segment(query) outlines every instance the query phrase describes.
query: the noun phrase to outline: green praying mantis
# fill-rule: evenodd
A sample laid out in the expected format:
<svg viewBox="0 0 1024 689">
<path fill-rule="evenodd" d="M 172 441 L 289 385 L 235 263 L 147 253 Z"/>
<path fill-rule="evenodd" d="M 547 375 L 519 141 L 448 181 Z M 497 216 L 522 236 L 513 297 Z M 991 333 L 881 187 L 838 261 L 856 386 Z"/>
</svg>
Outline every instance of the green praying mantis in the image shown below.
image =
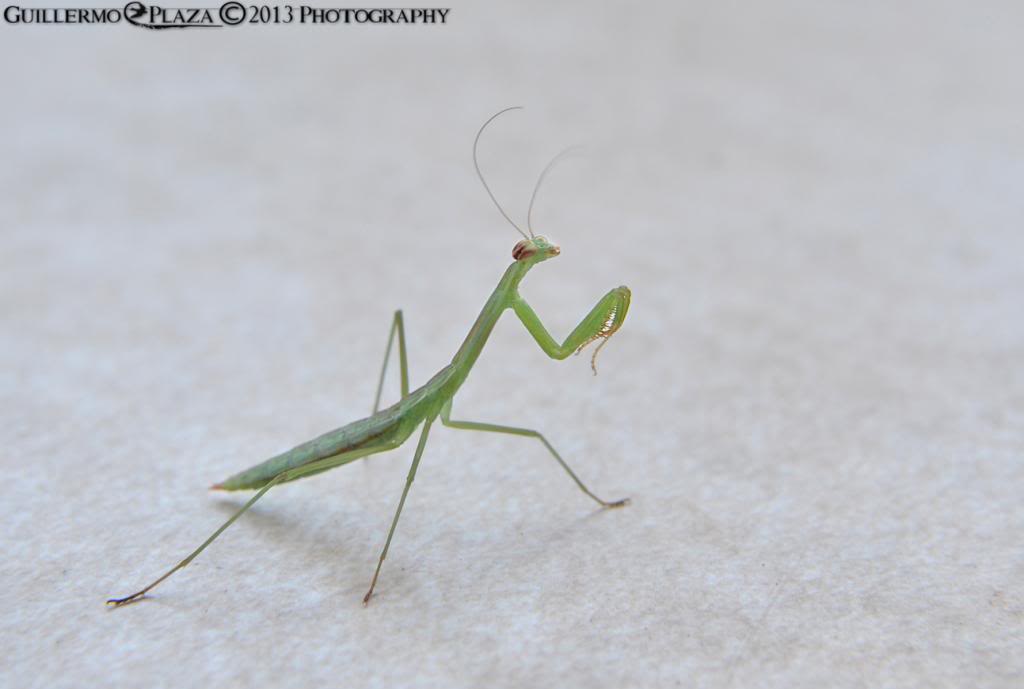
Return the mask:
<svg viewBox="0 0 1024 689">
<path fill-rule="evenodd" d="M 506 214 L 483 178 L 477 159 L 477 149 L 481 134 L 496 117 L 519 106 L 497 112 L 480 127 L 473 144 L 473 159 L 478 177 L 501 214 L 523 237 L 512 250 L 513 262 L 506 270 L 453 359 L 420 388 L 410 392 L 404 325 L 401 309 L 394 314 L 371 416 L 323 434 L 216 484 L 211 488 L 224 491 L 251 490 L 258 491 L 205 541 L 179 563 L 140 591 L 125 597 L 106 601 L 115 608 L 138 600 L 177 571 L 185 567 L 273 487 L 281 483 L 311 476 L 402 445 L 422 423 L 422 428 L 402 493 L 367 593 L 362 600 L 367 605 L 373 593 L 408 494 L 417 472 L 432 425 L 438 419 L 449 428 L 507 434 L 533 438 L 539 440 L 583 492 L 603 508 L 615 508 L 628 504 L 628 499 L 606 501 L 591 492 L 540 431 L 525 428 L 451 419 L 452 400 L 471 371 L 500 316 L 511 308 L 547 356 L 560 361 L 600 339 L 590 363 L 596 375 L 596 353 L 623 324 L 630 304 L 631 291 L 623 285 L 606 293 L 560 345 L 551 335 L 517 288 L 532 267 L 559 255 L 561 248 L 544 237 L 533 234 L 531 219 L 533 204 L 544 177 L 561 155 L 552 160 L 537 179 L 527 216 L 528 235 Z M 395 336 L 398 340 L 401 400 L 384 410 L 378 407 Z"/>
</svg>

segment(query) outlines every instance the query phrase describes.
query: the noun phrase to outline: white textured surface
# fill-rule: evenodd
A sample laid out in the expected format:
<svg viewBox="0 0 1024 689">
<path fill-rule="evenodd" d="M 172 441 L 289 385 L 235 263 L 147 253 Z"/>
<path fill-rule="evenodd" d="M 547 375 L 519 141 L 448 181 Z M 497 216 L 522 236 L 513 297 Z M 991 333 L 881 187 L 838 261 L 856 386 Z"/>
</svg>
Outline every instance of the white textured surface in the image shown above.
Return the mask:
<svg viewBox="0 0 1024 689">
<path fill-rule="evenodd" d="M 675 3 L 455 6 L 449 27 L 426 28 L 244 29 L 176 34 L 113 28 L 0 26 L 0 389 L 2 686 L 513 686 L 620 687 L 1021 686 L 1024 681 L 1024 239 L 1024 104 L 1020 80 L 1022 15 L 1017 4 L 919 3 Z M 530 109 L 502 120 L 483 142 L 483 163 L 499 196 L 518 217 L 544 159 L 566 143 L 586 142 L 589 152 L 555 170 L 538 203 L 537 224 L 562 242 L 563 256 L 531 273 L 522 290 L 554 332 L 562 336 L 606 289 L 625 282 L 635 290 L 629 322 L 603 352 L 596 380 L 584 360 L 547 361 L 513 318 L 504 320 L 456 404 L 457 416 L 541 427 L 598 493 L 635 499 L 626 510 L 596 513 L 535 442 L 435 430 L 372 605 L 360 606 L 413 448 L 273 491 L 197 561 L 136 606 L 108 612 L 102 600 L 138 588 L 195 546 L 243 498 L 206 494 L 207 483 L 368 411 L 391 309 L 406 308 L 414 384 L 448 361 L 507 262 L 516 237 L 491 208 L 472 173 L 467 151 L 477 125 L 496 108 L 521 103 Z"/>
</svg>

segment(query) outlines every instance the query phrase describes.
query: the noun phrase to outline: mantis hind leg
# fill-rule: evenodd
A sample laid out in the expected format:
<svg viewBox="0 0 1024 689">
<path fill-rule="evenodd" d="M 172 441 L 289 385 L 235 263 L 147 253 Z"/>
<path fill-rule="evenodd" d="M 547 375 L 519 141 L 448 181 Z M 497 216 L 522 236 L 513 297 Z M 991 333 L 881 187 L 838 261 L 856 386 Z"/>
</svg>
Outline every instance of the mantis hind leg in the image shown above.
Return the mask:
<svg viewBox="0 0 1024 689">
<path fill-rule="evenodd" d="M 144 597 L 150 591 L 180 569 L 184 568 L 275 485 L 281 482 L 291 480 L 339 466 L 368 455 L 393 449 L 396 445 L 391 443 L 363 448 L 325 458 L 300 467 L 284 471 L 273 478 L 265 485 L 196 549 L 180 562 L 147 586 L 139 591 L 123 598 L 113 598 L 106 601 L 109 606 L 117 607 L 134 602 Z"/>
<path fill-rule="evenodd" d="M 544 436 L 540 432 L 530 429 L 487 423 L 454 420 L 450 419 L 451 404 L 449 400 L 441 410 L 440 417 L 443 424 L 448 427 L 457 429 L 490 432 L 536 438 L 543 444 L 566 472 L 584 493 L 604 508 L 615 508 L 624 506 L 629 503 L 629 497 L 613 501 L 606 501 L 594 494 L 581 480 Z"/>
<path fill-rule="evenodd" d="M 398 338 L 399 346 L 400 378 L 400 387 L 401 397 L 405 398 L 409 393 L 409 380 L 403 313 L 400 309 L 395 311 L 390 331 L 382 368 L 374 401 L 372 414 L 376 414 L 380 407 L 381 394 L 393 344 L 396 334 Z"/>
</svg>

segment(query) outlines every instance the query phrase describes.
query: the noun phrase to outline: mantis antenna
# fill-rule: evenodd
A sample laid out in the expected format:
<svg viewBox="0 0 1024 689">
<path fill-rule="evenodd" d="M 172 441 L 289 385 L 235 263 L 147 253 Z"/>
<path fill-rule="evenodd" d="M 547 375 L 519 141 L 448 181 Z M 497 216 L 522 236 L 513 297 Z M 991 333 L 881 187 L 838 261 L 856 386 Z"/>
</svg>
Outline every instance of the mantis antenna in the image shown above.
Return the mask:
<svg viewBox="0 0 1024 689">
<path fill-rule="evenodd" d="M 533 207 L 540 187 L 547 174 L 554 166 L 559 161 L 569 153 L 581 150 L 582 146 L 574 145 L 563 150 L 553 157 L 540 174 L 532 194 L 528 210 L 527 224 L 531 236 L 533 236 L 532 224 L 531 220 Z"/>
<path fill-rule="evenodd" d="M 475 169 L 480 180 L 489 196 L 501 214 L 524 238 L 528 239 L 532 238 L 532 230 L 529 236 L 509 217 L 495 197 L 483 176 L 478 163 L 477 154 L 478 143 L 481 135 L 486 127 L 496 118 L 506 112 L 518 109 L 523 109 L 522 106 L 514 106 L 502 110 L 491 116 L 479 129 L 474 140 L 473 149 L 473 158 Z"/>
</svg>

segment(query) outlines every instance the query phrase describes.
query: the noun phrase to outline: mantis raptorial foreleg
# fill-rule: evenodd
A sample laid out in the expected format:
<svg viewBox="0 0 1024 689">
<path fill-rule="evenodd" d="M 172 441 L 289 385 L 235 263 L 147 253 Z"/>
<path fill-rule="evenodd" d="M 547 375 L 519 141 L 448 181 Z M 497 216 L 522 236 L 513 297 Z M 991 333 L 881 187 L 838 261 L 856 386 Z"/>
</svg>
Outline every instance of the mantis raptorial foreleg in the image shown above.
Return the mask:
<svg viewBox="0 0 1024 689">
<path fill-rule="evenodd" d="M 368 591 L 364 597 L 363 602 L 365 606 L 371 597 L 383 563 L 385 559 L 409 490 L 414 480 L 430 429 L 434 419 L 429 417 L 424 424 L 400 500 L 397 508 Z"/>
<path fill-rule="evenodd" d="M 440 415 L 441 421 L 445 426 L 457 429 L 491 432 L 536 438 L 540 440 L 567 473 L 584 493 L 605 508 L 621 507 L 629 503 L 629 498 L 609 502 L 602 499 L 591 492 L 550 443 L 540 432 L 530 429 L 487 423 L 454 420 L 450 419 L 451 403 L 449 402 L 442 409 Z"/>
<path fill-rule="evenodd" d="M 405 398 L 409 393 L 409 382 L 403 314 L 400 309 L 395 312 L 385 353 L 384 360 L 374 401 L 372 414 L 376 414 L 379 408 L 382 390 L 394 339 L 397 331 L 399 344 L 400 378 L 401 397 Z"/>
<path fill-rule="evenodd" d="M 316 473 L 345 464 L 368 455 L 393 449 L 395 444 L 384 444 L 355 450 L 322 459 L 304 466 L 280 473 L 266 484 L 194 551 L 168 571 L 143 589 L 129 596 L 122 598 L 109 599 L 106 603 L 115 607 L 136 601 L 180 569 L 184 568 L 275 485 L 283 481 L 293 480 L 309 474 Z"/>
<path fill-rule="evenodd" d="M 605 340 L 613 335 L 620 327 L 625 318 L 630 303 L 631 293 L 627 287 L 621 286 L 609 291 L 590 311 L 560 345 L 553 338 L 528 303 L 519 295 L 512 302 L 513 310 L 541 348 L 549 357 L 560 360 L 580 351 L 589 344 L 598 339 Z M 592 368 L 596 374 L 596 357 L 603 341 L 595 351 L 591 362 Z"/>
</svg>

